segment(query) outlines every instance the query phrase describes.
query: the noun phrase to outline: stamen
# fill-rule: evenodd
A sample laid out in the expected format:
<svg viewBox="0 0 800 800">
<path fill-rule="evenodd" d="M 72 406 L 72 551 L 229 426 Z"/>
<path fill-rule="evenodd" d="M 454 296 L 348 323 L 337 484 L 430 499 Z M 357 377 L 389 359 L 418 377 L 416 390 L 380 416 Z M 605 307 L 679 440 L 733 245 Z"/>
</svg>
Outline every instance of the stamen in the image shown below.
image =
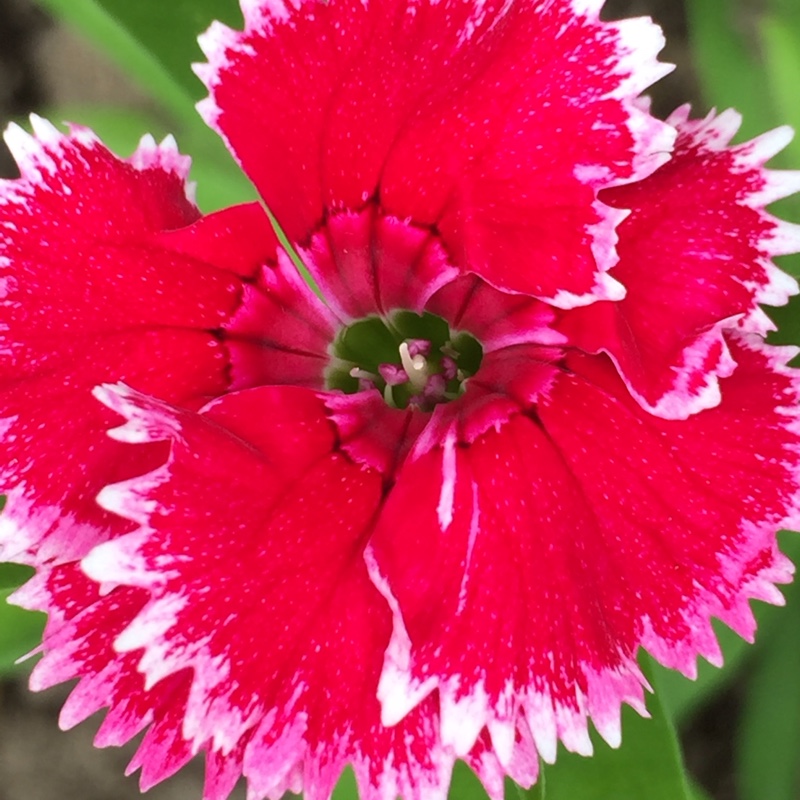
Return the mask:
<svg viewBox="0 0 800 800">
<path fill-rule="evenodd" d="M 387 384 L 392 386 L 404 384 L 408 381 L 408 376 L 405 370 L 400 366 L 393 364 L 381 364 L 378 369 L 381 376 Z"/>
<path fill-rule="evenodd" d="M 394 398 L 393 389 L 391 384 L 387 383 L 384 388 L 383 394 L 384 400 L 387 405 L 392 408 L 398 408 Z"/>
<path fill-rule="evenodd" d="M 400 409 L 414 407 L 430 413 L 436 405 L 462 396 L 466 390 L 466 382 L 479 368 L 482 356 L 482 348 L 479 342 L 465 332 L 452 333 L 444 320 L 426 312 L 420 314 L 400 309 L 386 317 L 366 317 L 341 330 L 331 348 L 331 363 L 326 371 L 326 387 L 347 393 L 378 391 L 389 407 Z"/>
<path fill-rule="evenodd" d="M 442 373 L 445 379 L 449 381 L 457 377 L 458 373 L 458 369 L 456 361 L 451 357 L 445 355 L 441 361 Z"/>
<path fill-rule="evenodd" d="M 405 341 L 408 346 L 408 350 L 412 357 L 419 355 L 427 358 L 430 354 L 431 349 L 431 345 L 430 341 L 422 339 L 406 339 Z"/>
<path fill-rule="evenodd" d="M 432 374 L 429 378 L 422 395 L 427 399 L 430 400 L 438 401 L 444 396 L 446 387 L 446 378 L 441 374 Z"/>
<path fill-rule="evenodd" d="M 368 381 L 373 383 L 377 382 L 378 378 L 376 375 L 358 367 L 353 367 L 349 372 L 350 376 L 357 379 L 362 380 Z"/>
<path fill-rule="evenodd" d="M 399 352 L 402 364 L 405 371 L 408 376 L 409 382 L 416 391 L 420 392 L 424 390 L 428 380 L 427 362 L 423 355 L 416 355 L 412 357 L 407 342 L 402 342 L 399 347 Z"/>
</svg>

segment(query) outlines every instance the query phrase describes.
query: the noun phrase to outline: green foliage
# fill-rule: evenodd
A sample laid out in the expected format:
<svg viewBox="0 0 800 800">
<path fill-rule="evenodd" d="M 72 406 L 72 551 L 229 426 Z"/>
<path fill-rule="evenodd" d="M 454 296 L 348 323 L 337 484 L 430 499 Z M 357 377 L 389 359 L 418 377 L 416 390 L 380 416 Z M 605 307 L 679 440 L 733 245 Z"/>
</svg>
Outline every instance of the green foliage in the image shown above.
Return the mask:
<svg viewBox="0 0 800 800">
<path fill-rule="evenodd" d="M 7 599 L 14 589 L 1 589 L 0 594 L 0 676 L 16 671 L 20 668 L 15 662 L 36 647 L 40 642 L 45 618 L 43 614 L 30 612 L 8 604 Z"/>
<path fill-rule="evenodd" d="M 730 107 L 738 109 L 744 116 L 740 138 L 751 138 L 776 125 L 800 123 L 800 106 L 797 87 L 800 74 L 800 6 L 792 0 L 774 0 L 765 6 L 744 0 L 686 0 L 691 44 L 701 86 L 707 102 L 721 109 Z M 778 158 L 778 162 L 798 164 L 800 141 L 796 143 Z"/>
<path fill-rule="evenodd" d="M 118 65 L 145 91 L 160 102 L 176 116 L 185 118 L 192 112 L 190 96 L 140 43 L 132 33 L 119 24 L 94 0 L 40 0 L 54 15 L 79 32 Z M 150 8 L 157 4 L 142 1 L 140 6 Z"/>
<path fill-rule="evenodd" d="M 793 0 L 774 0 L 754 4 L 749 0 L 687 0 L 686 7 L 695 66 L 707 104 L 722 108 L 734 107 L 744 116 L 739 140 L 750 138 L 787 123 L 800 131 L 800 5 Z M 774 159 L 773 166 L 798 168 L 800 164 L 800 137 Z M 775 213 L 789 219 L 800 220 L 800 200 L 794 196 L 775 205 Z M 800 257 L 782 258 L 782 266 L 795 274 L 800 273 Z"/>
<path fill-rule="evenodd" d="M 595 755 L 589 759 L 561 751 L 555 765 L 546 767 L 546 800 L 646 800 L 690 800 L 691 796 L 688 789 L 673 725 L 660 701 L 660 694 L 657 690 L 655 695 L 648 698 L 648 708 L 652 716 L 648 721 L 626 706 L 623 712 L 623 734 L 621 747 L 615 751 L 594 735 Z M 657 681 L 646 658 L 648 678 L 657 685 Z"/>
<path fill-rule="evenodd" d="M 193 114 L 193 104 L 206 94 L 204 87 L 191 70 L 191 64 L 205 59 L 197 43 L 197 37 L 216 19 L 241 28 L 242 20 L 237 0 L 136 0 L 40 0 L 54 14 L 79 31 L 115 62 L 148 93 L 160 101 L 179 118 L 185 119 Z"/>
<path fill-rule="evenodd" d="M 760 44 L 753 29 L 752 6 L 740 0 L 686 0 L 686 7 L 691 45 L 700 84 L 707 102 L 721 109 L 732 107 L 742 112 L 744 117 L 740 138 L 750 138 L 764 131 L 764 121 L 772 119 L 773 109 L 769 95 L 764 90 L 764 83 L 760 68 Z"/>
<path fill-rule="evenodd" d="M 242 17 L 237 0 L 170 0 L 166 2 L 119 0 L 97 0 L 98 5 L 124 29 L 129 32 L 144 48 L 191 97 L 198 99 L 206 94 L 205 89 L 191 71 L 190 66 L 193 62 L 204 61 L 204 57 L 197 44 L 197 36 L 205 30 L 214 19 L 236 27 L 242 28 Z"/>
<path fill-rule="evenodd" d="M 19 564 L 3 563 L 0 567 L 0 676 L 17 671 L 19 667 L 14 662 L 37 646 L 40 641 L 44 622 L 44 615 L 27 611 L 7 603 L 7 599 L 16 588 L 28 580 L 34 572 L 31 568 Z"/>
<path fill-rule="evenodd" d="M 332 800 L 358 800 L 359 796 L 354 773 L 349 766 L 342 774 L 334 791 L 332 796 Z"/>
<path fill-rule="evenodd" d="M 29 567 L 19 564 L 7 563 L 0 563 L 0 590 L 14 589 L 26 582 L 33 574 L 33 569 Z"/>
<path fill-rule="evenodd" d="M 34 648 L 40 642 L 44 619 L 43 615 L 33 613 L 8 604 L 7 599 L 17 587 L 24 583 L 34 574 L 30 567 L 11 563 L 0 563 L 0 677 L 18 670 L 15 661 Z M 0 495 L 0 514 L 4 508 L 6 499 L 4 495 Z"/>
<path fill-rule="evenodd" d="M 763 56 L 768 85 L 771 91 L 771 97 L 776 113 L 777 120 L 800 129 L 800 19 L 790 25 L 790 14 L 776 10 L 764 16 L 760 26 Z M 795 141 L 786 155 L 786 161 L 797 165 L 800 155 L 800 141 Z M 798 5 L 792 13 L 796 16 L 800 16 L 797 11 Z"/>
<path fill-rule="evenodd" d="M 738 745 L 739 785 L 742 800 L 796 800 L 800 795 L 800 682 L 797 677 L 800 666 L 800 591 L 791 591 L 782 621 L 782 629 L 766 641 L 760 651 L 750 674 L 742 713 Z"/>
<path fill-rule="evenodd" d="M 125 0 L 43 0 L 50 10 L 72 26 L 119 64 L 141 87 L 163 106 L 165 113 L 152 115 L 120 109 L 56 109 L 51 113 L 57 118 L 74 120 L 92 127 L 111 148 L 121 153 L 130 153 L 143 133 L 174 134 L 182 151 L 193 156 L 192 178 L 198 183 L 198 203 L 206 212 L 255 198 L 255 192 L 229 154 L 220 138 L 204 124 L 194 108 L 195 102 L 205 94 L 204 87 L 190 70 L 190 62 L 203 59 L 195 37 L 216 18 L 222 17 L 234 23 L 240 22 L 237 0 L 172 0 L 168 3 L 139 0 L 134 4 Z"/>
</svg>

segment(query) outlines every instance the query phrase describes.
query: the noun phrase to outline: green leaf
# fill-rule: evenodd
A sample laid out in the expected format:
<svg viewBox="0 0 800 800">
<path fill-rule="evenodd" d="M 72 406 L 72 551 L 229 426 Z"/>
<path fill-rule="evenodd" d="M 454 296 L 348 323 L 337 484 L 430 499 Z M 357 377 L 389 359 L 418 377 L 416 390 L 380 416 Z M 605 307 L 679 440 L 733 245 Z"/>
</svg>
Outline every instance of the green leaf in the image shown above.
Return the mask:
<svg viewBox="0 0 800 800">
<path fill-rule="evenodd" d="M 505 800 L 545 800 L 550 797 L 546 790 L 547 781 L 544 769 L 541 768 L 537 783 L 531 789 L 526 790 L 518 786 L 510 779 L 506 779 L 505 792 Z"/>
<path fill-rule="evenodd" d="M 127 0 L 44 0 L 52 12 L 79 30 L 117 63 L 149 93 L 171 112 L 172 119 L 157 120 L 155 124 L 135 124 L 129 111 L 107 112 L 100 125 L 107 131 L 114 126 L 119 137 L 131 143 L 126 149 L 131 151 L 141 135 L 151 128 L 174 133 L 183 152 L 192 154 L 195 166 L 194 178 L 198 183 L 198 199 L 202 210 L 209 211 L 255 198 L 255 192 L 227 151 L 221 139 L 205 125 L 194 108 L 195 101 L 207 92 L 191 71 L 191 62 L 201 60 L 202 56 L 195 37 L 215 19 L 223 19 L 236 24 L 241 22 L 237 0 L 171 0 L 167 3 L 142 0 L 132 3 Z M 72 120 L 95 127 L 88 117 L 98 118 L 103 112 L 88 112 Z M 125 122 L 130 124 L 128 131 L 123 130 Z"/>
<path fill-rule="evenodd" d="M 24 565 L 11 563 L 0 563 L 0 589 L 14 589 L 20 586 L 28 580 L 34 573 L 33 568 Z"/>
<path fill-rule="evenodd" d="M 488 796 L 481 783 L 473 771 L 462 762 L 458 761 L 454 769 L 449 792 L 449 800 L 488 800 Z"/>
<path fill-rule="evenodd" d="M 781 2 L 774 1 L 775 11 L 764 16 L 759 28 L 761 36 L 765 75 L 776 111 L 775 124 L 790 124 L 796 131 L 800 130 L 800 3 L 790 9 L 777 10 L 782 6 Z M 800 220 L 800 198 L 796 195 L 779 202 L 771 209 L 774 214 L 795 221 Z M 776 159 L 776 164 L 800 168 L 800 137 L 796 137 Z M 796 274 L 800 271 L 800 256 L 790 256 L 783 260 L 782 267 Z"/>
<path fill-rule="evenodd" d="M 7 598 L 33 575 L 34 571 L 31 567 L 12 563 L 0 563 L 0 675 L 11 673 L 20 668 L 13 662 L 31 650 L 40 642 L 45 615 L 27 611 L 7 603 Z M 4 504 L 5 498 L 1 497 L 0 510 Z"/>
<path fill-rule="evenodd" d="M 794 126 L 796 130 L 800 129 L 800 14 L 794 11 L 798 21 L 791 25 L 789 14 L 772 13 L 765 16 L 760 25 L 760 31 L 763 43 L 764 67 L 775 106 L 777 119 L 784 123 Z M 795 138 L 792 144 L 785 151 L 784 160 L 792 163 L 796 166 L 800 165 L 800 139 Z"/>
<path fill-rule="evenodd" d="M 795 31 L 800 32 L 800 4 L 795 0 L 767 0 L 767 4 L 773 12 L 780 15 L 787 26 L 792 27 Z"/>
<path fill-rule="evenodd" d="M 778 308 L 764 308 L 767 314 L 777 327 L 777 331 L 769 335 L 768 341 L 773 344 L 780 345 L 800 345 L 800 296 L 790 297 L 788 304 Z M 791 364 L 797 366 L 796 359 Z M 792 270 L 792 274 L 798 275 Z"/>
<path fill-rule="evenodd" d="M 743 707 L 738 742 L 739 784 L 742 800 L 796 800 L 800 793 L 800 684 L 797 680 L 800 657 L 800 592 L 794 592 L 789 596 L 779 635 L 772 636 L 765 644 L 751 674 Z"/>
<path fill-rule="evenodd" d="M 97 0 L 98 4 L 148 52 L 183 90 L 196 100 L 206 94 L 205 89 L 191 71 L 191 63 L 205 60 L 196 39 L 215 19 L 235 27 L 242 28 L 242 17 L 237 0 L 135 0 Z"/>
<path fill-rule="evenodd" d="M 94 44 L 125 71 L 142 89 L 165 106 L 179 119 L 188 119 L 193 113 L 193 93 L 177 82 L 148 49 L 132 34 L 94 0 L 40 0 L 51 12 Z M 152 2 L 138 1 L 130 5 L 152 6 Z"/>
<path fill-rule="evenodd" d="M 332 800 L 358 800 L 359 796 L 355 776 L 351 767 L 347 767 L 343 772 L 332 795 Z"/>
<path fill-rule="evenodd" d="M 18 670 L 19 666 L 15 664 L 16 660 L 30 651 L 40 642 L 44 623 L 45 615 L 40 613 L 27 611 L 8 604 L 6 599 L 15 589 L 3 589 L 0 593 L 0 675 L 10 673 Z"/>
<path fill-rule="evenodd" d="M 660 702 L 657 694 L 648 698 L 648 707 L 653 719 L 644 719 L 628 707 L 624 708 L 622 746 L 615 751 L 594 735 L 595 753 L 590 759 L 561 751 L 555 765 L 546 767 L 546 800 L 646 800 L 691 800 L 673 726 Z M 648 678 L 656 685 L 658 680 L 648 674 Z M 650 667 L 646 665 L 646 672 L 651 673 Z"/>
<path fill-rule="evenodd" d="M 718 638 L 724 657 L 724 668 L 716 668 L 703 660 L 699 660 L 697 680 L 690 680 L 677 671 L 668 669 L 657 664 L 653 665 L 662 690 L 662 702 L 668 710 L 671 717 L 683 723 L 687 722 L 693 714 L 700 710 L 703 704 L 727 686 L 734 680 L 752 649 L 752 645 L 744 640 L 720 622 L 714 620 L 713 626 Z"/>
<path fill-rule="evenodd" d="M 747 0 L 687 0 L 686 7 L 695 65 L 706 102 L 720 109 L 735 108 L 743 114 L 743 125 L 736 139 L 741 140 L 752 138 L 782 124 L 791 124 L 800 129 L 800 27 L 800 5 L 794 0 L 772 0 L 773 11 L 768 11 Z M 796 140 L 775 157 L 771 166 L 796 168 L 800 163 L 800 140 Z M 800 217 L 800 199 L 793 197 L 778 202 L 771 210 L 776 215 L 797 221 Z M 800 273 L 800 257 L 790 256 L 779 260 L 781 267 L 793 273 Z"/>
<path fill-rule="evenodd" d="M 750 16 L 752 8 L 739 0 L 687 0 L 686 9 L 694 62 L 706 102 L 721 109 L 734 107 L 745 115 L 740 138 L 751 138 L 772 125 L 775 118 L 775 111 L 769 92 L 765 92 L 763 71 L 760 62 L 760 44 Z"/>
</svg>

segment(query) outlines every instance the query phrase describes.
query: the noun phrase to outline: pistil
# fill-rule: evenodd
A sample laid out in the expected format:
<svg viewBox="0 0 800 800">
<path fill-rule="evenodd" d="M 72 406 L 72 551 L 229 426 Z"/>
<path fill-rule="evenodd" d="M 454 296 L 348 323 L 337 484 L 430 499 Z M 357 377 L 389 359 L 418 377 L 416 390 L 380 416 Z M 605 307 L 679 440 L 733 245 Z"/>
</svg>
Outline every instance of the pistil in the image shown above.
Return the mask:
<svg viewBox="0 0 800 800">
<path fill-rule="evenodd" d="M 482 353 L 481 345 L 467 333 L 459 332 L 453 333 L 442 319 L 427 313 L 420 315 L 406 311 L 396 311 L 387 319 L 375 317 L 359 320 L 341 331 L 332 349 L 333 361 L 328 376 L 328 387 L 351 393 L 358 391 L 380 391 L 389 407 L 404 409 L 410 406 L 430 412 L 437 404 L 455 399 L 463 392 L 466 380 L 478 370 Z"/>
<path fill-rule="evenodd" d="M 399 347 L 399 352 L 401 363 L 411 385 L 413 393 L 420 393 L 424 391 L 427 385 L 430 375 L 426 358 L 422 354 L 411 355 L 408 343 L 404 341 Z"/>
</svg>

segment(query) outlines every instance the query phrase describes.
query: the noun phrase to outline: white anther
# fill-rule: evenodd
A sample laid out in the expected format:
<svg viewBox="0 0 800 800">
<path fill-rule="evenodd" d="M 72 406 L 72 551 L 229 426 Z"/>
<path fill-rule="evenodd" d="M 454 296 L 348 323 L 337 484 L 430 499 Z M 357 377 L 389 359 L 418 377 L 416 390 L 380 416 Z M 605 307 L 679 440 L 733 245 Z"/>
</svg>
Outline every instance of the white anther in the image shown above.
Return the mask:
<svg viewBox="0 0 800 800">
<path fill-rule="evenodd" d="M 421 355 L 411 356 L 407 342 L 402 342 L 399 347 L 399 352 L 402 365 L 406 373 L 413 388 L 419 391 L 424 389 L 428 381 L 427 360 Z"/>
<path fill-rule="evenodd" d="M 387 383 L 384 389 L 383 396 L 386 403 L 389 407 L 393 408 L 397 408 L 393 393 L 393 387 Z"/>
<path fill-rule="evenodd" d="M 358 367 L 354 367 L 349 371 L 350 376 L 358 379 L 370 381 L 376 381 L 376 376 L 369 372 Z"/>
</svg>

